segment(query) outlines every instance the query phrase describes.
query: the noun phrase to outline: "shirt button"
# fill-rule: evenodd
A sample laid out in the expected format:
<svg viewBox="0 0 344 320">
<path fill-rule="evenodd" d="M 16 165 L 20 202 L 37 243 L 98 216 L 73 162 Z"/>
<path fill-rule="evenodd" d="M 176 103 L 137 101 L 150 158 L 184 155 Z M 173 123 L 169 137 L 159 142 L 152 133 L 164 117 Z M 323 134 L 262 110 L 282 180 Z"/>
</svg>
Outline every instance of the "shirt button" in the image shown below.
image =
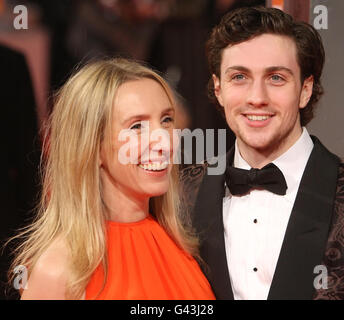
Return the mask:
<svg viewBox="0 0 344 320">
<path fill-rule="evenodd" d="M 254 219 L 254 221 L 252 221 L 256 224 L 257 223 L 257 219 Z"/>
<path fill-rule="evenodd" d="M 254 269 L 253 267 L 253 271 L 256 272 L 259 270 L 255 267 Z"/>
</svg>

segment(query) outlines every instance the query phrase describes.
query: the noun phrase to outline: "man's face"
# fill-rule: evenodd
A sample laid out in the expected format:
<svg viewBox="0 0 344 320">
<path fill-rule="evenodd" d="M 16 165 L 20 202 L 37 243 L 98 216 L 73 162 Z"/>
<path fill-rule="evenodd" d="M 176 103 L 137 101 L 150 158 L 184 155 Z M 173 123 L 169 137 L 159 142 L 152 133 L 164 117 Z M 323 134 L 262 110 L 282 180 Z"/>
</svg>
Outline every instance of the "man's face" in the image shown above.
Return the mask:
<svg viewBox="0 0 344 320">
<path fill-rule="evenodd" d="M 220 73 L 220 79 L 213 74 L 215 93 L 220 104 L 224 109 L 228 125 L 236 135 L 239 147 L 241 152 L 257 151 L 263 154 L 278 156 L 291 147 L 298 138 L 302 131 L 300 121 L 299 109 L 304 108 L 311 97 L 313 81 L 311 77 L 305 80 L 303 85 L 300 80 L 300 68 L 297 61 L 297 50 L 294 41 L 288 37 L 269 34 L 263 34 L 252 39 L 223 49 Z"/>
</svg>

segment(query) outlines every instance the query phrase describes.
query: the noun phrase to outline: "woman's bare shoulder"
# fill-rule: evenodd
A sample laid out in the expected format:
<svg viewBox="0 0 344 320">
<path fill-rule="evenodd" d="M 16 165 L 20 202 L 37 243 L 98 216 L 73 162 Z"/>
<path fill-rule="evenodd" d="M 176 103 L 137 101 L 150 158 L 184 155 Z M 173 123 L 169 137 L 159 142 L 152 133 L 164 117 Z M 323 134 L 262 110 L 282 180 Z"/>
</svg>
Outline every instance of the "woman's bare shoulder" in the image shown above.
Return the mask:
<svg viewBox="0 0 344 320">
<path fill-rule="evenodd" d="M 59 238 L 52 242 L 52 243 L 42 254 L 35 264 L 29 276 L 26 288 L 22 292 L 21 299 L 37 300 L 44 299 L 54 300 L 65 299 L 65 293 L 67 281 L 70 274 L 70 269 L 69 265 L 70 259 L 70 253 L 67 244 L 63 239 Z"/>
</svg>

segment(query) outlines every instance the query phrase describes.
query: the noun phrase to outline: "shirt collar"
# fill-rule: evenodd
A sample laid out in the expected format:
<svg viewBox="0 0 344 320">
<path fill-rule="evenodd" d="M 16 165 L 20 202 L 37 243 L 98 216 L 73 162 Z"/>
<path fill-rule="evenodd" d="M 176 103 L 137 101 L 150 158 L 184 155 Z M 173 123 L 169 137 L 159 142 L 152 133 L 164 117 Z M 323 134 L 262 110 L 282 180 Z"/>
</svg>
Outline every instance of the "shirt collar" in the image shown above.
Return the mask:
<svg viewBox="0 0 344 320">
<path fill-rule="evenodd" d="M 286 180 L 288 187 L 287 193 L 294 191 L 298 187 L 308 160 L 311 153 L 314 145 L 312 140 L 306 128 L 302 127 L 303 130 L 301 135 L 297 141 L 284 153 L 272 162 L 281 170 Z M 240 154 L 236 139 L 235 143 L 234 166 L 235 167 L 248 170 L 252 167 L 244 160 Z"/>
</svg>

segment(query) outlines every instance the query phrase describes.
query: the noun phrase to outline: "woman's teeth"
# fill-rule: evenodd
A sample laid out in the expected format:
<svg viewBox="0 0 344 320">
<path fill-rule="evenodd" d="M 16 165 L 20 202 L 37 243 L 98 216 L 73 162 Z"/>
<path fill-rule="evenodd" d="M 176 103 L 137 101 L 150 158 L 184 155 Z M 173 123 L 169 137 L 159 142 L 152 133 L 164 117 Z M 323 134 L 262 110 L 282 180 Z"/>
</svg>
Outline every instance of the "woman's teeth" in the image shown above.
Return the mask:
<svg viewBox="0 0 344 320">
<path fill-rule="evenodd" d="M 145 170 L 158 171 L 160 171 L 166 169 L 168 165 L 168 162 L 164 162 L 162 163 L 155 163 L 143 164 L 139 164 L 139 167 Z"/>
<path fill-rule="evenodd" d="M 263 121 L 269 119 L 271 116 L 266 115 L 262 116 L 254 115 L 246 115 L 247 118 L 252 121 Z"/>
</svg>

